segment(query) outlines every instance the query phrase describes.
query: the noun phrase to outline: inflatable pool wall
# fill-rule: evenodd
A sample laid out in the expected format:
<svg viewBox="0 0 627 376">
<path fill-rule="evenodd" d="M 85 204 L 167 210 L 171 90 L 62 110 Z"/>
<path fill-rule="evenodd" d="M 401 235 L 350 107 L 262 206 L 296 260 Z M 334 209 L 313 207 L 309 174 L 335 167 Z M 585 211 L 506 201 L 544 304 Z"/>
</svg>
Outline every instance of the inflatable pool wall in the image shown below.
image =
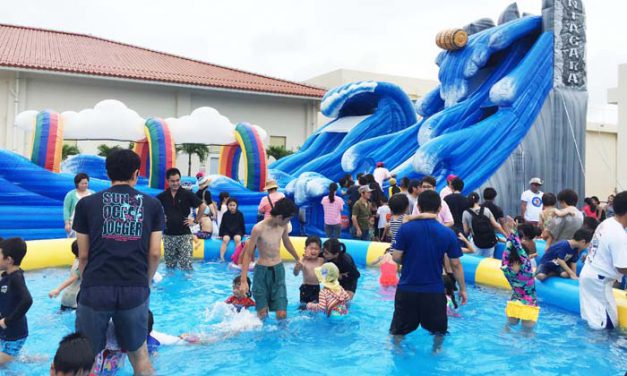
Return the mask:
<svg viewBox="0 0 627 376">
<path fill-rule="evenodd" d="M 70 249 L 72 239 L 57 239 L 51 240 L 28 241 L 28 252 L 22 264 L 23 270 L 30 270 L 51 267 L 67 267 L 71 265 L 74 259 Z M 579 300 L 578 281 L 554 277 L 542 282 L 536 282 L 536 288 L 541 305 L 548 304 L 558 307 L 575 314 L 579 314 Z M 491 258 L 482 258 L 470 255 L 466 255 L 461 258 L 467 284 L 476 284 L 510 290 L 509 284 L 500 269 L 501 261 Z M 356 240 L 343 240 L 355 262 L 360 267 L 367 266 L 384 253 L 390 243 L 367 242 Z M 199 240 L 194 244 L 193 257 L 197 259 L 212 261 L 218 259 L 221 241 L 217 239 Z M 627 297 L 625 291 L 614 289 L 614 295 L 618 306 L 619 324 L 621 328 L 627 329 Z M 303 256 L 305 237 L 290 237 L 291 241 L 299 255 Z M 281 256 L 284 261 L 293 262 L 293 258 L 282 244 L 281 251 Z M 226 257 L 228 260 L 234 251 L 234 246 L 232 241 L 227 249 Z M 507 302 L 502 302 L 504 309 Z"/>
</svg>

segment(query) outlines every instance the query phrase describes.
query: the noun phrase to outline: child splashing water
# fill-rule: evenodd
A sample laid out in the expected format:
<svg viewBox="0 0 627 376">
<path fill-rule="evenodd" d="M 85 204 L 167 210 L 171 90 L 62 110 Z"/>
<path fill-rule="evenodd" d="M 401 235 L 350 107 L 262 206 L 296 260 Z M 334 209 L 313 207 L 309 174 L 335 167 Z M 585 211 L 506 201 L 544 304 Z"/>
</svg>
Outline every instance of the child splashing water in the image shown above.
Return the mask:
<svg viewBox="0 0 627 376">
<path fill-rule="evenodd" d="M 238 312 L 244 308 L 255 307 L 255 302 L 251 298 L 251 293 L 244 294 L 240 291 L 241 283 L 241 276 L 238 275 L 234 278 L 232 287 L 233 293 L 230 297 L 226 299 L 225 303 L 232 305 Z M 251 282 L 250 279 L 247 276 L 247 282 L 250 286 Z"/>
<path fill-rule="evenodd" d="M 521 320 L 523 329 L 530 334 L 538 319 L 539 309 L 537 302 L 534 274 L 530 259 L 521 243 L 520 239 L 513 227 L 513 222 L 510 218 L 505 225 L 505 230 L 508 235 L 505 249 L 502 256 L 502 264 L 501 268 L 513 291 L 510 300 L 507 305 L 506 309 L 507 323 L 504 330 L 510 331 L 511 326 L 517 325 Z"/>
</svg>

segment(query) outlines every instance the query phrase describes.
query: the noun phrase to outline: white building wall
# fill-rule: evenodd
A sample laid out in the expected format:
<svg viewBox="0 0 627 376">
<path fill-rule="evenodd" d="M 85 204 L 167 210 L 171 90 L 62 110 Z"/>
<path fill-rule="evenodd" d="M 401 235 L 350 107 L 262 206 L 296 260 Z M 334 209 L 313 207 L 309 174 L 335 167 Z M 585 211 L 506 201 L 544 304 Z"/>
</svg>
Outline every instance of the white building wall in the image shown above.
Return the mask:
<svg viewBox="0 0 627 376">
<path fill-rule="evenodd" d="M 19 100 L 17 112 L 14 109 L 14 92 L 16 72 L 0 71 L 0 115 L 0 136 L 0 146 L 26 155 L 30 148 L 30 137 L 13 126 L 16 113 L 27 110 L 37 110 L 50 109 L 60 112 L 71 110 L 76 111 L 92 107 L 103 99 L 117 99 L 144 118 L 153 117 L 177 117 L 189 114 L 195 109 L 202 106 L 211 106 L 235 123 L 244 121 L 264 127 L 269 135 L 286 137 L 287 149 L 296 149 L 315 128 L 318 100 L 296 98 L 250 93 L 242 93 L 199 89 L 158 84 L 67 75 L 61 75 L 42 73 L 19 73 Z M 79 141 L 78 145 L 83 153 L 96 154 L 96 147 L 101 144 L 128 146 L 128 142 L 95 140 L 97 141 Z M 177 164 L 183 173 L 187 173 L 187 155 L 178 155 Z M 199 165 L 197 158 L 193 158 L 192 174 L 204 167 Z M 204 165 L 208 172 L 209 161 Z"/>
<path fill-rule="evenodd" d="M 619 66 L 618 82 L 618 86 L 615 93 L 615 99 L 617 99 L 618 109 L 618 114 L 617 163 L 618 161 L 617 170 L 617 185 L 618 191 L 622 191 L 627 190 L 627 64 L 623 64 Z"/>
<path fill-rule="evenodd" d="M 617 183 L 617 134 L 615 125 L 611 125 L 588 123 L 586 133 L 586 149 L 585 172 L 586 196 L 597 196 L 600 200 L 605 201 L 607 197 L 615 191 Z"/>
</svg>

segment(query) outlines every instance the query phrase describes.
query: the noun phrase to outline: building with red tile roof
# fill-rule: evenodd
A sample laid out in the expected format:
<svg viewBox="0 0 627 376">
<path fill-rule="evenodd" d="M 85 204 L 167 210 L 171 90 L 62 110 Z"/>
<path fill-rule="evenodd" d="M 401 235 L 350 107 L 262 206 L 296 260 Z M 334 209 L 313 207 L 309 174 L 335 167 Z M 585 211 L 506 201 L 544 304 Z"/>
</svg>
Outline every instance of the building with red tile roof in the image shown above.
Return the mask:
<svg viewBox="0 0 627 376">
<path fill-rule="evenodd" d="M 28 136 L 13 127 L 15 115 L 25 110 L 53 109 L 57 111 L 77 111 L 92 107 L 101 100 L 110 98 L 120 100 L 143 117 L 178 117 L 189 114 L 196 108 L 204 106 L 213 107 L 234 123 L 245 121 L 256 124 L 266 129 L 271 137 L 271 144 L 282 145 L 292 149 L 300 145 L 315 128 L 319 103 L 326 90 L 314 86 L 266 76 L 88 35 L 22 26 L 0 24 L 0 112 L 7 116 L 0 116 L 0 146 L 28 154 Z"/>
</svg>

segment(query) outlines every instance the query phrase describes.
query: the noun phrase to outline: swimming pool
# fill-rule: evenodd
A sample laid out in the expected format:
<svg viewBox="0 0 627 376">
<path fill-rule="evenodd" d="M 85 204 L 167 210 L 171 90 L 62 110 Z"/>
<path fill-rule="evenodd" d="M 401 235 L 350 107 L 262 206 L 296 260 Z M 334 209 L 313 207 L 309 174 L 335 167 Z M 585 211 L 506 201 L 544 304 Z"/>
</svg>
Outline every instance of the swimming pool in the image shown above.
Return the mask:
<svg viewBox="0 0 627 376">
<path fill-rule="evenodd" d="M 446 339 L 442 354 L 431 355 L 431 337 L 421 330 L 409 335 L 401 347 L 393 348 L 387 333 L 393 309 L 393 293 L 382 291 L 378 284 L 378 269 L 363 269 L 356 297 L 348 317 L 332 320 L 297 311 L 299 278 L 291 274 L 292 265 L 288 265 L 287 281 L 289 305 L 287 322 L 278 322 L 272 317 L 262 327 L 252 314 L 229 314 L 220 303 L 230 294 L 233 273 L 225 264 L 196 263 L 194 274 L 167 273 L 161 265 L 159 270 L 166 278 L 152 290 L 151 307 L 155 316 L 155 329 L 170 334 L 193 332 L 223 338 L 237 329 L 243 332 L 210 345 L 162 347 L 153 362 L 158 375 L 197 375 L 242 373 L 248 375 L 286 374 L 290 373 L 390 375 L 498 374 L 525 375 L 623 375 L 627 369 L 627 332 L 596 332 L 588 329 L 578 316 L 544 304 L 534 338 L 525 338 L 516 330 L 511 333 L 503 333 L 504 309 L 509 293 L 505 291 L 469 285 L 469 304 L 461 310 L 462 318 L 449 320 L 450 335 Z M 46 357 L 45 361 L 23 364 L 16 362 L 0 372 L 4 375 L 46 375 L 59 339 L 74 328 L 74 313 L 58 313 L 58 300 L 50 300 L 46 294 L 67 276 L 68 268 L 26 272 L 26 280 L 35 302 L 28 314 L 30 334 L 22 353 L 27 356 Z M 120 375 L 132 375 L 129 362 Z"/>
</svg>

